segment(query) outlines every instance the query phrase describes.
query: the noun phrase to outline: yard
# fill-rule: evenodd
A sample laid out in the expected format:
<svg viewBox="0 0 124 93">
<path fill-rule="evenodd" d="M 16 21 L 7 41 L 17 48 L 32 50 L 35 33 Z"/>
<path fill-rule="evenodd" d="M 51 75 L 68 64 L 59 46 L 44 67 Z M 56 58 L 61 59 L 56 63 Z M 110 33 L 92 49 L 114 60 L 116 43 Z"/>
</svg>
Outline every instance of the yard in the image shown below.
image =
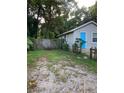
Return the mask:
<svg viewBox="0 0 124 93">
<path fill-rule="evenodd" d="M 87 57 L 87 55 L 83 54 L 75 54 L 71 52 L 60 50 L 36 50 L 34 51 L 28 51 L 27 59 L 28 65 L 28 93 L 96 93 L 96 84 L 97 80 L 96 76 L 97 70 L 97 64 L 95 60 L 92 60 Z"/>
</svg>

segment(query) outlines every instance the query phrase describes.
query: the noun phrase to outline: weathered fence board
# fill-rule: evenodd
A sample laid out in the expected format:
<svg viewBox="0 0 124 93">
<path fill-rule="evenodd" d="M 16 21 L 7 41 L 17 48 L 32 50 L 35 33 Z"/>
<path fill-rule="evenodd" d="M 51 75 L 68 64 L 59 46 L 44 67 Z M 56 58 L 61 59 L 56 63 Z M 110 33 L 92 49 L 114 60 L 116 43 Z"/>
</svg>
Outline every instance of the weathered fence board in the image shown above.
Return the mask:
<svg viewBox="0 0 124 93">
<path fill-rule="evenodd" d="M 93 59 L 97 59 L 97 48 L 90 48 L 90 58 Z"/>
<path fill-rule="evenodd" d="M 59 45 L 62 45 L 58 43 L 61 43 L 59 39 L 36 39 L 35 41 L 35 45 L 37 49 L 55 49 L 59 47 Z"/>
</svg>

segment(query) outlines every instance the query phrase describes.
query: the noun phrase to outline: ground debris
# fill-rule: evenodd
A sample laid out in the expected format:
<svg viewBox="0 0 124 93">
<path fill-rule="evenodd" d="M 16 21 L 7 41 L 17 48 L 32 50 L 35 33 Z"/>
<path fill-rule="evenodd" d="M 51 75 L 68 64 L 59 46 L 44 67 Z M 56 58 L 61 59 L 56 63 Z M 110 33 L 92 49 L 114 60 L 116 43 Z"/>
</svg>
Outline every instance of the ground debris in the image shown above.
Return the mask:
<svg viewBox="0 0 124 93">
<path fill-rule="evenodd" d="M 96 75 L 90 73 L 84 70 L 83 70 L 81 66 L 72 66 L 68 64 L 70 63 L 65 61 L 63 62 L 59 62 L 56 64 L 51 64 L 51 63 L 46 60 L 48 59 L 42 58 L 39 60 L 44 62 L 39 62 L 37 63 L 37 67 L 33 70 L 28 70 L 28 79 L 36 79 L 34 80 L 28 80 L 28 83 L 30 87 L 28 89 L 28 93 L 96 93 L 96 81 L 97 83 Z"/>
</svg>

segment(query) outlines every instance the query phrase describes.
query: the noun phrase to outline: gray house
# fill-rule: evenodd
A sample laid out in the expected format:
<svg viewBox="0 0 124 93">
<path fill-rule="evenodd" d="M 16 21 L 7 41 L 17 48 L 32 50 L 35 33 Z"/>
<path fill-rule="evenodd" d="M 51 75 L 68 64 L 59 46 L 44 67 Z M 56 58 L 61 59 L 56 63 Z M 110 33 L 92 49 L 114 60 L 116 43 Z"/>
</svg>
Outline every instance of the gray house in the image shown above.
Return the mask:
<svg viewBox="0 0 124 93">
<path fill-rule="evenodd" d="M 69 31 L 63 33 L 59 35 L 58 34 L 59 39 L 65 39 L 66 40 L 68 44 L 70 49 L 72 49 L 72 45 L 73 45 L 76 39 L 76 38 L 80 38 L 85 41 L 86 41 L 86 43 L 82 45 L 82 52 L 88 53 L 90 48 L 93 47 L 93 48 L 97 47 L 97 26 L 96 22 L 92 21 L 90 21 L 84 24 Z"/>
</svg>

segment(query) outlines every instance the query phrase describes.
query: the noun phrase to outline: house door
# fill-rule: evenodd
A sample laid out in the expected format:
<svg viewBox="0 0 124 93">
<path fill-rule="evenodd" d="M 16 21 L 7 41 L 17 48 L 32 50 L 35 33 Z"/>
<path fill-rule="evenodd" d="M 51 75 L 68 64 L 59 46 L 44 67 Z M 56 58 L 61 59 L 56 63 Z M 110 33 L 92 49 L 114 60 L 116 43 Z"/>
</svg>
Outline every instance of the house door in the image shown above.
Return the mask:
<svg viewBox="0 0 124 93">
<path fill-rule="evenodd" d="M 81 32 L 80 35 L 81 38 L 84 42 L 85 40 L 85 43 L 83 43 L 82 48 L 86 48 L 87 46 L 86 47 L 86 33 L 85 32 Z"/>
</svg>

